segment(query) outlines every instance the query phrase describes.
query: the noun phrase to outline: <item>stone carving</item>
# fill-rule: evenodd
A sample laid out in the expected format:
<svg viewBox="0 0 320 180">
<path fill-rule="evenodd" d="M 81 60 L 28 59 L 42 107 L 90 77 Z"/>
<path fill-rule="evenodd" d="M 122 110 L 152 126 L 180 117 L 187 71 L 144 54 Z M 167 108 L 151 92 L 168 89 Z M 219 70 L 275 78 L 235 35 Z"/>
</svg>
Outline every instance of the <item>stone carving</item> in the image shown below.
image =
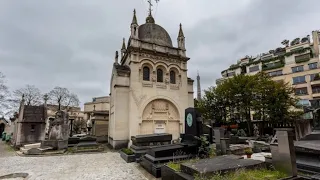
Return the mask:
<svg viewBox="0 0 320 180">
<path fill-rule="evenodd" d="M 180 59 L 172 58 L 165 57 L 161 56 L 156 56 L 144 53 L 140 53 L 141 56 L 149 59 L 159 60 L 168 61 L 166 62 L 180 63 L 181 61 Z"/>
<path fill-rule="evenodd" d="M 154 72 L 151 74 L 151 80 L 152 82 L 156 82 L 156 76 Z"/>
<path fill-rule="evenodd" d="M 170 81 L 169 76 L 166 76 L 165 79 L 165 83 L 168 84 L 169 84 Z"/>
<path fill-rule="evenodd" d="M 158 120 L 156 121 L 163 120 L 179 120 L 179 114 L 177 108 L 170 102 L 166 100 L 160 99 L 158 99 L 151 102 L 146 106 L 142 115 L 142 120 Z"/>
<path fill-rule="evenodd" d="M 253 127 L 254 129 L 254 135 L 255 137 L 259 137 L 259 133 L 260 135 L 258 127 L 255 123 Z"/>
<path fill-rule="evenodd" d="M 63 111 L 58 111 L 55 116 L 55 118 L 52 122 L 49 134 L 49 140 L 67 140 L 69 136 L 69 130 L 70 132 L 69 125 L 69 117 L 68 113 L 67 113 Z"/>
</svg>

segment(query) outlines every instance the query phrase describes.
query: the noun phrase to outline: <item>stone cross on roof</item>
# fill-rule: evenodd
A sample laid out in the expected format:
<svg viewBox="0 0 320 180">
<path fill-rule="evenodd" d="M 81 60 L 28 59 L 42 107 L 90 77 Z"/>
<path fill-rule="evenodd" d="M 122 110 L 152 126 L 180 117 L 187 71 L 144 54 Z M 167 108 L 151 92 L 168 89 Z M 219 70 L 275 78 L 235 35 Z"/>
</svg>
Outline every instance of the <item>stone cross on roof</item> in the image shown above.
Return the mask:
<svg viewBox="0 0 320 180">
<path fill-rule="evenodd" d="M 147 2 L 149 3 L 149 14 L 151 17 L 152 9 L 152 5 L 153 7 L 152 0 L 148 0 Z M 160 2 L 158 1 L 160 0 L 155 0 L 156 3 Z"/>
</svg>

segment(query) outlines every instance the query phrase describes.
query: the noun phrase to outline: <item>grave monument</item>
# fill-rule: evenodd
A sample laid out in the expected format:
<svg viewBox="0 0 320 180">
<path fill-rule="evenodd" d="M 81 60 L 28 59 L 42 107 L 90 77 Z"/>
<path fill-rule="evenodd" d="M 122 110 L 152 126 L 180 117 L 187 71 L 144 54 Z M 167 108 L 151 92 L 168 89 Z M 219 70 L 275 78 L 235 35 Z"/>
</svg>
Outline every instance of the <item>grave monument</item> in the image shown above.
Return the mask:
<svg viewBox="0 0 320 180">
<path fill-rule="evenodd" d="M 177 161 L 194 157 L 198 154 L 199 147 L 201 144 L 197 137 L 203 136 L 203 125 L 201 119 L 201 114 L 194 108 L 189 108 L 185 110 L 185 134 L 180 135 L 181 139 L 181 143 L 164 145 L 161 145 L 149 148 L 144 156 L 142 156 L 140 164 L 144 168 L 155 177 L 161 177 L 161 167 L 166 163 L 170 161 Z"/>
<path fill-rule="evenodd" d="M 47 139 L 43 141 L 42 140 L 41 147 L 51 147 L 54 149 L 52 150 L 57 150 L 66 149 L 68 146 L 68 141 L 70 130 L 69 126 L 69 122 L 68 113 L 60 110 L 56 112 L 55 118 L 50 126 L 48 139 Z"/>
</svg>

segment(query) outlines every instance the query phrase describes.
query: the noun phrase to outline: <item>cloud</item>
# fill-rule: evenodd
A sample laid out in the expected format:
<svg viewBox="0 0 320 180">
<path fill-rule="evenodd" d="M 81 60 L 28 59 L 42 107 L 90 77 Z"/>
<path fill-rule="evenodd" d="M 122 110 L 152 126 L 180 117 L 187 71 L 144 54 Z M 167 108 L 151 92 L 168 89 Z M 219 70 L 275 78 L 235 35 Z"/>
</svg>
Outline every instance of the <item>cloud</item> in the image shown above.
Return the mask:
<svg viewBox="0 0 320 180">
<path fill-rule="evenodd" d="M 42 92 L 47 92 L 56 86 L 62 86 L 77 94 L 82 102 L 91 101 L 91 97 L 108 95 L 111 70 L 115 51 L 120 49 L 123 36 L 128 40 L 133 9 L 137 9 L 138 24 L 144 23 L 147 12 L 147 6 L 145 0 L 123 0 L 119 1 L 111 0 L 61 0 L 49 1 L 33 0 L 25 1 L 11 0 L 9 1 L 0 1 L 0 69 L 7 77 L 9 87 L 13 90 L 31 84 L 40 88 Z M 221 72 L 242 57 L 246 55 L 255 55 L 278 47 L 283 39 L 292 39 L 310 34 L 312 30 L 320 28 L 316 23 L 320 14 L 316 5 L 318 0 L 311 0 L 306 2 L 298 0 L 240 0 L 236 1 L 232 0 L 221 1 L 213 0 L 192 1 L 188 0 L 161 0 L 158 6 L 154 6 L 155 21 L 168 31 L 175 46 L 179 23 L 183 24 L 186 40 L 187 54 L 191 59 L 188 65 L 188 75 L 195 80 L 198 69 L 201 76 L 201 84 L 203 89 L 214 84 Z"/>
</svg>

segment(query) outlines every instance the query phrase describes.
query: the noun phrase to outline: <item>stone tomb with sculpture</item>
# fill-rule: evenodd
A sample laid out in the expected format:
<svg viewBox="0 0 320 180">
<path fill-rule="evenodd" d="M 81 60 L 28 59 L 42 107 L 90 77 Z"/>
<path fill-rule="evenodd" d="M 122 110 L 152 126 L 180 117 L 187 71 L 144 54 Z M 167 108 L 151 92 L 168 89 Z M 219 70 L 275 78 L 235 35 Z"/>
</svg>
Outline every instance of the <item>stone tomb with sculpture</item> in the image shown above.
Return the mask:
<svg viewBox="0 0 320 180">
<path fill-rule="evenodd" d="M 102 150 L 100 146 L 96 141 L 97 138 L 86 135 L 87 136 L 78 137 L 76 136 L 70 137 L 70 125 L 69 116 L 67 112 L 60 110 L 56 112 L 54 120 L 50 122 L 49 129 L 49 133 L 48 138 L 40 143 L 26 145 L 20 150 L 23 154 L 30 155 L 34 155 L 57 154 L 61 154 L 66 152 L 68 148 L 72 148 L 72 152 L 83 152 L 100 151 Z"/>
</svg>

